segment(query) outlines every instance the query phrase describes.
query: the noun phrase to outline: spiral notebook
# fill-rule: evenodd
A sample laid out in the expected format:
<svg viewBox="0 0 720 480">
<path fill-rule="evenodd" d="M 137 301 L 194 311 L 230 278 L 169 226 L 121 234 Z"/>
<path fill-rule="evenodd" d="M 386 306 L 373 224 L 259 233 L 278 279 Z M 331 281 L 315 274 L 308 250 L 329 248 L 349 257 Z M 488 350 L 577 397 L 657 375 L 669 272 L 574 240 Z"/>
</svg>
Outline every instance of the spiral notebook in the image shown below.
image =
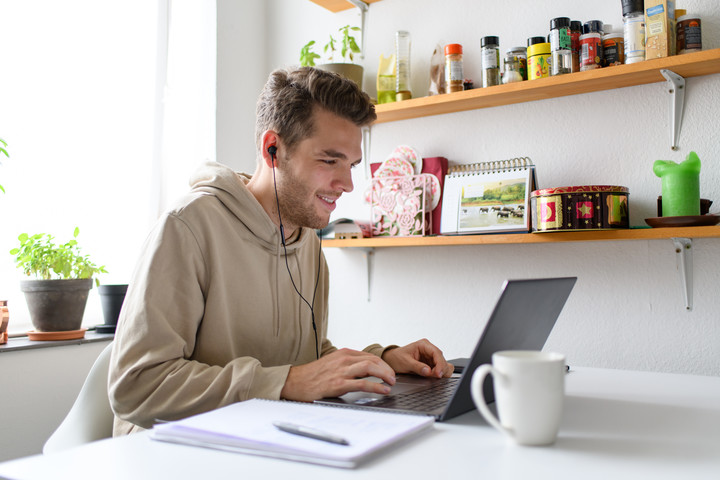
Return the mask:
<svg viewBox="0 0 720 480">
<path fill-rule="evenodd" d="M 441 235 L 509 232 L 526 233 L 531 232 L 530 197 L 530 193 L 537 188 L 537 183 L 534 165 L 528 156 L 504 160 L 485 162 L 450 167 L 445 177 L 441 221 Z"/>
</svg>

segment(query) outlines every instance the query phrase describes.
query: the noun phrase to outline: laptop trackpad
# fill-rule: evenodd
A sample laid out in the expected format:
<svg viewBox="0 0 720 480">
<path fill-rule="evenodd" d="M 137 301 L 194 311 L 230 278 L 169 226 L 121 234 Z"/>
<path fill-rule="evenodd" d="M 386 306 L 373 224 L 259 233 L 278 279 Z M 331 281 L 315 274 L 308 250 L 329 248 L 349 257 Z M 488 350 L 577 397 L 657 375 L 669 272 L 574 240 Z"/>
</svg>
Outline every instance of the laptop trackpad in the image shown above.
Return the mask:
<svg viewBox="0 0 720 480">
<path fill-rule="evenodd" d="M 397 375 L 395 385 L 391 386 L 390 396 L 394 395 L 411 393 L 425 389 L 432 383 L 433 379 L 426 378 L 413 375 Z M 347 403 L 358 404 L 370 404 L 379 399 L 385 397 L 385 395 L 363 392 L 351 392 L 340 397 Z M 367 377 L 366 380 L 383 383 L 381 379 L 374 377 Z"/>
</svg>

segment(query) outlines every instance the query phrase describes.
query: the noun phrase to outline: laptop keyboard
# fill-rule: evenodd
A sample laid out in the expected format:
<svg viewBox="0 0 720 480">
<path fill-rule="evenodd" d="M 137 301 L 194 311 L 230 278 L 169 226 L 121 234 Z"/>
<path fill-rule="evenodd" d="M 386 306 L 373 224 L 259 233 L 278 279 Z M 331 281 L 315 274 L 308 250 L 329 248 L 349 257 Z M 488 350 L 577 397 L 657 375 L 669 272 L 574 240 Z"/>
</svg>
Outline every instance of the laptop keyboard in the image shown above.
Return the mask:
<svg viewBox="0 0 720 480">
<path fill-rule="evenodd" d="M 401 394 L 396 394 L 384 397 L 372 402 L 372 406 L 390 406 L 404 410 L 417 411 L 429 411 L 447 404 L 452 396 L 460 377 L 452 377 L 440 379 L 424 390 Z"/>
</svg>

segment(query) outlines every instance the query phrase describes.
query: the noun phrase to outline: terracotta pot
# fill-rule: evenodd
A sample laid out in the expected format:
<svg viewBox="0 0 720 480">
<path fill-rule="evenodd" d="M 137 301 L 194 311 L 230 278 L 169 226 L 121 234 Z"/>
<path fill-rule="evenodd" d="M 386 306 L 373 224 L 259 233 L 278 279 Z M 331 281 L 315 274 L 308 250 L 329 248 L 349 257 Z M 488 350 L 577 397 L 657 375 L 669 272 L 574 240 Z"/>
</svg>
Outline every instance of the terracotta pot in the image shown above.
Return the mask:
<svg viewBox="0 0 720 480">
<path fill-rule="evenodd" d="M 89 292 L 92 287 L 93 279 L 84 279 L 25 280 L 20 282 L 21 290 L 25 296 L 33 325 L 37 331 L 46 332 L 80 330 Z"/>
</svg>

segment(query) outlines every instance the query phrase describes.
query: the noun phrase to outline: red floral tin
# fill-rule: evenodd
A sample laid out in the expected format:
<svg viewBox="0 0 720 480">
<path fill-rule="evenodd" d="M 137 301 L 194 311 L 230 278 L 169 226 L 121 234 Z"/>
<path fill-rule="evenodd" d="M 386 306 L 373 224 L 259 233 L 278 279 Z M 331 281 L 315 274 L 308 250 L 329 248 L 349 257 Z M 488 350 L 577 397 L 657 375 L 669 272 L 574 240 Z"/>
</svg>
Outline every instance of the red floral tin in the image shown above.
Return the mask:
<svg viewBox="0 0 720 480">
<path fill-rule="evenodd" d="M 582 230 L 598 230 L 624 228 L 629 228 L 629 208 L 628 201 L 629 191 L 628 187 L 618 186 L 591 185 L 593 186 L 570 186 L 536 190 L 532 192 L 530 197 L 533 232 L 567 231 Z"/>
</svg>

